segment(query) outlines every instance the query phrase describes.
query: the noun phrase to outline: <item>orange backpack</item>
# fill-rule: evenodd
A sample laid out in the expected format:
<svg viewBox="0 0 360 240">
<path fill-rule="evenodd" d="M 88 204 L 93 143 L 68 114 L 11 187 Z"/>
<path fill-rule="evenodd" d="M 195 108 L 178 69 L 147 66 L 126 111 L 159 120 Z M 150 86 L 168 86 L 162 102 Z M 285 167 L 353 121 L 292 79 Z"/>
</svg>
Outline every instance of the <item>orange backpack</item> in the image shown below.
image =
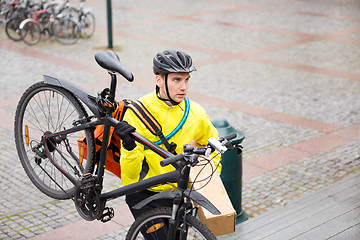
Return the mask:
<svg viewBox="0 0 360 240">
<path fill-rule="evenodd" d="M 164 144 L 168 150 L 174 149 L 174 144 L 169 144 L 167 140 L 173 135 L 165 137 L 162 133 L 161 125 L 157 121 L 139 100 L 134 101 L 127 99 L 118 102 L 118 108 L 113 112 L 112 116 L 119 121 L 123 120 L 124 113 L 129 107 L 144 124 L 151 133 L 155 135 L 160 137 L 160 143 L 164 143 Z M 114 127 L 111 127 L 110 132 L 110 140 L 108 146 L 107 154 L 106 158 L 105 169 L 111 172 L 121 178 L 120 158 L 120 154 L 121 140 L 114 132 Z M 103 139 L 104 125 L 99 125 L 95 127 L 94 134 L 96 146 L 96 161 L 98 161 L 100 156 L 100 151 Z M 86 159 L 87 153 L 87 147 L 86 143 L 85 134 L 83 134 L 78 140 L 78 144 L 80 155 L 80 163 L 84 159 Z M 186 120 L 187 115 L 185 119 L 183 118 L 176 130 L 182 127 L 182 126 Z"/>
</svg>

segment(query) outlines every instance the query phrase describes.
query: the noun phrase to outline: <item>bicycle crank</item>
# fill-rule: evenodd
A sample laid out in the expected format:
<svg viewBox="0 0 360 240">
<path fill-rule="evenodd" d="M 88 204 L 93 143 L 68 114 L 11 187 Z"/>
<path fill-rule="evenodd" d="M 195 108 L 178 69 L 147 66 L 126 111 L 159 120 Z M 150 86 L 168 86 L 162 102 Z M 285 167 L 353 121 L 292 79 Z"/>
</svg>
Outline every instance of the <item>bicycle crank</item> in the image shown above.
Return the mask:
<svg viewBox="0 0 360 240">
<path fill-rule="evenodd" d="M 77 211 L 82 218 L 88 221 L 93 221 L 93 220 L 101 218 L 101 214 L 105 204 L 101 204 L 98 194 L 95 187 L 95 178 L 90 174 L 85 174 L 82 178 L 80 187 L 78 189 L 75 195 L 75 206 Z"/>
</svg>

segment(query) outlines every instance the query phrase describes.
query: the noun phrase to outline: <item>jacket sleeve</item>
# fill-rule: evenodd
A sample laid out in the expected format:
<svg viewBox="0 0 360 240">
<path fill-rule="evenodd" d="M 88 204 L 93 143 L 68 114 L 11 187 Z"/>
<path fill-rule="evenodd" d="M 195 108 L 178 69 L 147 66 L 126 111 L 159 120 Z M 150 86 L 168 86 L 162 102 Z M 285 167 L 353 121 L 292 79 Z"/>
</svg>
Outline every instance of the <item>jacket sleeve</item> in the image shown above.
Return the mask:
<svg viewBox="0 0 360 240">
<path fill-rule="evenodd" d="M 212 137 L 216 139 L 220 138 L 219 137 L 217 129 L 215 128 L 211 122 L 209 117 L 204 110 L 201 106 L 199 111 L 197 115 L 199 119 L 198 120 L 200 126 L 196 129 L 198 129 L 197 139 L 195 139 L 199 144 L 204 145 L 208 144 L 207 140 Z M 220 163 L 221 159 L 221 155 L 216 151 L 212 154 L 214 165 L 216 166 L 219 173 L 220 175 L 221 169 L 221 165 Z"/>
</svg>

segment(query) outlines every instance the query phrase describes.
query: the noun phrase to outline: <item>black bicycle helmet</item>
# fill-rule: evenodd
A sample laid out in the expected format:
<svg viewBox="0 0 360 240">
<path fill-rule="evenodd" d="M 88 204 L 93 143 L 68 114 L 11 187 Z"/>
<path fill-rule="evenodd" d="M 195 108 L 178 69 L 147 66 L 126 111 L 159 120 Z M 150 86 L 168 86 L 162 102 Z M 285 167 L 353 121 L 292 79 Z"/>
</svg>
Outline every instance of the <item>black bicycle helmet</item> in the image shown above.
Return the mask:
<svg viewBox="0 0 360 240">
<path fill-rule="evenodd" d="M 155 74 L 165 74 L 177 72 L 189 72 L 196 71 L 196 69 L 192 62 L 192 60 L 190 56 L 186 53 L 180 50 L 166 50 L 162 52 L 160 52 L 154 57 L 153 62 L 153 70 Z"/>
<path fill-rule="evenodd" d="M 168 88 L 168 74 L 170 73 L 185 72 L 189 73 L 196 70 L 195 66 L 192 64 L 192 60 L 190 56 L 186 53 L 180 50 L 166 50 L 158 53 L 153 60 L 153 70 L 155 75 L 161 74 L 165 74 L 165 82 L 166 92 L 169 99 L 161 98 L 159 95 L 159 88 L 160 87 L 156 86 L 156 92 L 159 99 L 163 101 L 170 101 L 172 105 L 177 105 L 181 103 L 173 100 L 170 96 Z"/>
</svg>

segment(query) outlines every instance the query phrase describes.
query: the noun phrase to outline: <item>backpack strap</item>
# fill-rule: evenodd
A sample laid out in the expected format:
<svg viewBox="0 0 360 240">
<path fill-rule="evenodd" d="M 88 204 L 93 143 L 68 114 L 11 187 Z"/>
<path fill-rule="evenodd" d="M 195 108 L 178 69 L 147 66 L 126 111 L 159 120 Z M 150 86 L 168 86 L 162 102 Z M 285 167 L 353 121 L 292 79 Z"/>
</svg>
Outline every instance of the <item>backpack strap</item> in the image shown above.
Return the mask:
<svg viewBox="0 0 360 240">
<path fill-rule="evenodd" d="M 140 101 L 136 100 L 127 103 L 127 107 L 131 109 L 135 114 L 143 123 L 152 134 L 158 136 L 163 144 L 164 144 L 167 150 L 173 153 L 176 147 L 176 145 L 174 148 L 173 144 L 169 144 L 162 132 L 162 130 L 161 126 L 158 122 Z"/>
<path fill-rule="evenodd" d="M 162 130 L 161 126 L 155 118 L 145 107 L 141 102 L 137 100 L 133 101 L 129 100 L 131 101 L 127 101 L 127 103 L 126 107 L 130 108 L 135 114 L 144 124 L 153 135 L 158 135 L 158 132 Z"/>
<path fill-rule="evenodd" d="M 163 143 L 168 151 L 173 152 L 175 152 L 176 146 L 175 142 L 169 143 L 168 140 L 172 137 L 181 129 L 185 122 L 188 116 L 190 107 L 189 101 L 187 97 L 185 99 L 185 104 L 186 106 L 184 115 L 179 124 L 169 135 L 165 137 L 162 132 L 162 130 L 161 126 L 156 119 L 146 108 L 141 102 L 137 100 L 133 101 L 129 100 L 126 100 L 125 105 L 127 107 L 131 109 L 135 114 L 143 123 L 152 134 L 157 136 L 161 139 L 158 141 L 154 143 L 158 145 L 162 143 Z"/>
</svg>

